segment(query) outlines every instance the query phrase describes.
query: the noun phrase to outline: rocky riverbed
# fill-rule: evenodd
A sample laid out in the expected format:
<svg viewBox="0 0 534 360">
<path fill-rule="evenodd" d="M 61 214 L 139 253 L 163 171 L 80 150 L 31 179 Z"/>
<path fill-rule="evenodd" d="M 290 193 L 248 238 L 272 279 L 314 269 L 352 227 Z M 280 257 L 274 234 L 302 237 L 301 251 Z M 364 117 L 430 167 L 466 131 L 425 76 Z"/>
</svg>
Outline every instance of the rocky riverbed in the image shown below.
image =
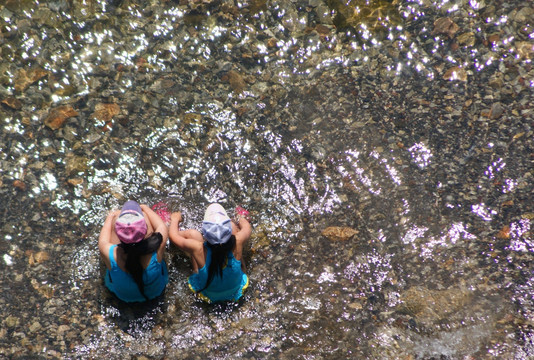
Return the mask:
<svg viewBox="0 0 534 360">
<path fill-rule="evenodd" d="M 534 357 L 533 191 L 534 7 L 524 1 L 368 1 L 306 0 L 300 1 L 122 0 L 52 1 L 7 0 L 0 2 L 0 188 L 1 230 L 0 358 L 224 359 L 247 358 L 298 359 L 368 358 L 373 359 L 528 359 Z M 107 211 L 118 208 L 128 198 L 152 205 L 160 201 L 184 214 L 186 227 L 199 227 L 206 204 L 218 200 L 231 211 L 239 204 L 252 212 L 254 232 L 246 253 L 251 285 L 241 303 L 210 306 L 196 300 L 185 285 L 191 268 L 186 257 L 169 245 L 167 259 L 171 281 L 162 298 L 143 306 L 122 305 L 102 286 L 103 267 L 95 244 Z"/>
</svg>

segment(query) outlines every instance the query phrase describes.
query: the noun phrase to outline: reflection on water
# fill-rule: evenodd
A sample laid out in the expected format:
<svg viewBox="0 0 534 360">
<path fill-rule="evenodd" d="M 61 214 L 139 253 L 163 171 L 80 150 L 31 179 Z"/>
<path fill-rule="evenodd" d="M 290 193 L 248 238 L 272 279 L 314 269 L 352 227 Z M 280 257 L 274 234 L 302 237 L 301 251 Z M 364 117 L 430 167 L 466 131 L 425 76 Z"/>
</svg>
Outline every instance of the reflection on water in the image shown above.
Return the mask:
<svg viewBox="0 0 534 360">
<path fill-rule="evenodd" d="M 0 251 L 6 276 L 2 279 L 0 353 L 4 357 L 125 358 L 141 354 L 150 358 L 509 358 L 526 359 L 533 356 L 532 201 L 532 88 L 534 84 L 534 10 L 520 1 L 503 3 L 443 1 L 196 1 L 7 1 L 0 4 L 1 208 L 2 213 Z M 240 304 L 209 306 L 197 301 L 186 286 L 190 261 L 172 246 L 167 257 L 171 281 L 161 302 L 143 309 L 121 305 L 104 289 L 96 239 L 106 213 L 130 197 L 151 205 L 161 200 L 184 214 L 184 227 L 199 228 L 204 206 L 218 200 L 230 210 L 241 204 L 253 213 L 255 231 L 246 256 L 252 284 Z"/>
</svg>

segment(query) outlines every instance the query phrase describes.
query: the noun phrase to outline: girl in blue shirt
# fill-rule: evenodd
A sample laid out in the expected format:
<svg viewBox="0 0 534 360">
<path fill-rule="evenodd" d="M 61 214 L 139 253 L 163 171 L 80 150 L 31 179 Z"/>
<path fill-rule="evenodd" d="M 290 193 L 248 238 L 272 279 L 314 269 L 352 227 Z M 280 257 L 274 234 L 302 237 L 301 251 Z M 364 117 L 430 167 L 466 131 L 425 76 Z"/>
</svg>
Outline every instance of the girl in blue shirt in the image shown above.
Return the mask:
<svg viewBox="0 0 534 360">
<path fill-rule="evenodd" d="M 248 279 L 244 262 L 242 258 L 243 245 L 250 237 L 252 229 L 246 217 L 241 217 L 237 224 L 231 221 L 223 207 L 218 204 L 211 204 L 206 211 L 202 227 L 202 232 L 192 229 L 179 231 L 179 224 L 182 220 L 180 212 L 172 213 L 169 235 L 171 241 L 190 256 L 194 273 L 188 278 L 188 283 L 191 289 L 207 302 L 236 301 L 242 296 L 243 292 L 248 286 Z"/>
<path fill-rule="evenodd" d="M 159 215 L 147 206 L 138 204 L 134 201 L 127 201 L 121 211 L 111 212 L 107 217 L 100 233 L 98 244 L 101 256 L 106 266 L 105 285 L 120 299 L 126 302 L 140 302 L 152 299 L 162 294 L 168 282 L 168 274 L 167 267 L 163 258 L 168 235 L 167 227 Z"/>
</svg>

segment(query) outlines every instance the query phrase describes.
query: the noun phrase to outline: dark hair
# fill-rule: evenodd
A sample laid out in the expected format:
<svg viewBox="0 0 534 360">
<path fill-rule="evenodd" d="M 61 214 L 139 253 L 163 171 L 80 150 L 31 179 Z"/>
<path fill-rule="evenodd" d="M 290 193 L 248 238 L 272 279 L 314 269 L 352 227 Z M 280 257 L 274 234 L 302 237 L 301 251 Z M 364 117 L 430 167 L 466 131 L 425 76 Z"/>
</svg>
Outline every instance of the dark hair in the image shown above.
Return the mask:
<svg viewBox="0 0 534 360">
<path fill-rule="evenodd" d="M 153 252 L 157 250 L 163 240 L 161 233 L 155 232 L 147 238 L 137 243 L 129 244 L 123 243 L 121 242 L 118 246 L 122 248 L 126 255 L 126 261 L 125 265 L 126 269 L 132 276 L 142 295 L 148 300 L 147 296 L 144 293 L 143 272 L 144 270 L 141 264 L 140 257 Z"/>
<path fill-rule="evenodd" d="M 205 285 L 202 289 L 197 291 L 197 293 L 205 290 L 216 276 L 222 277 L 223 273 L 223 268 L 227 265 L 228 261 L 228 253 L 234 250 L 236 243 L 236 239 L 234 235 L 231 235 L 229 239 L 226 243 L 213 245 L 206 241 L 207 246 L 211 249 L 211 262 L 208 268 L 208 277 Z"/>
</svg>

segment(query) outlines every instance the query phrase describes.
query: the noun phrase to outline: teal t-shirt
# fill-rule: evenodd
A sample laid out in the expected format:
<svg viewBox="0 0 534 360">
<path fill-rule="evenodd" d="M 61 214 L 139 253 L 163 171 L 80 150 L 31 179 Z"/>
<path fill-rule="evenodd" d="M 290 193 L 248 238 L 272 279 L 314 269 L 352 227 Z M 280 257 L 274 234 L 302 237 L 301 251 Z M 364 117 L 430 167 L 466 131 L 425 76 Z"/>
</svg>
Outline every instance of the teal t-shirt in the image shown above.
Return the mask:
<svg viewBox="0 0 534 360">
<path fill-rule="evenodd" d="M 118 266 L 114 257 L 114 248 L 118 245 L 111 245 L 109 252 L 109 256 L 111 265 L 111 269 L 107 269 L 105 277 L 105 284 L 111 292 L 112 292 L 120 299 L 126 302 L 141 302 L 147 300 L 141 293 L 131 274 L 125 272 Z M 164 260 L 157 262 L 157 252 L 154 252 L 148 266 L 143 273 L 144 293 L 150 300 L 162 294 L 168 282 L 168 272 L 166 264 Z"/>
<path fill-rule="evenodd" d="M 222 277 L 215 275 L 209 286 L 204 290 L 200 294 L 208 298 L 210 302 L 229 301 L 237 301 L 243 295 L 243 291 L 248 287 L 248 278 L 241 268 L 241 261 L 237 260 L 230 251 L 228 254 L 228 263 L 224 269 Z M 208 269 L 211 262 L 211 249 L 204 245 L 207 250 L 206 260 L 205 264 L 198 272 L 191 275 L 188 279 L 189 286 L 196 293 L 205 286 L 208 276 Z"/>
</svg>

